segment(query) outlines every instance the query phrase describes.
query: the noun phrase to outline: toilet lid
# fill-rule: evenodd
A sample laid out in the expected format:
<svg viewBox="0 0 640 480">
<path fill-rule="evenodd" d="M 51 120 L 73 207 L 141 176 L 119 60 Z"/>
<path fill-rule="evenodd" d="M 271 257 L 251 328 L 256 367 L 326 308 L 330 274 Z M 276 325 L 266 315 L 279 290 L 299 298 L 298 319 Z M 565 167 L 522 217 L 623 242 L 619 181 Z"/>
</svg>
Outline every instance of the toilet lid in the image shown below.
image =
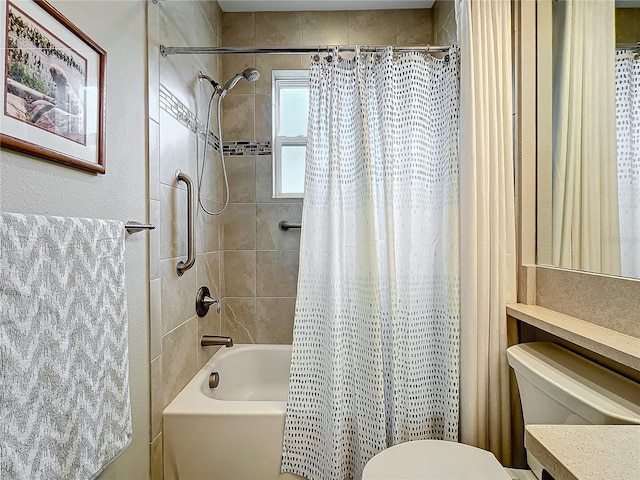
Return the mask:
<svg viewBox="0 0 640 480">
<path fill-rule="evenodd" d="M 458 443 L 435 440 L 421 440 L 396 445 L 377 454 L 366 465 L 361 480 L 512 480 L 492 453 L 481 449 Z"/>
</svg>

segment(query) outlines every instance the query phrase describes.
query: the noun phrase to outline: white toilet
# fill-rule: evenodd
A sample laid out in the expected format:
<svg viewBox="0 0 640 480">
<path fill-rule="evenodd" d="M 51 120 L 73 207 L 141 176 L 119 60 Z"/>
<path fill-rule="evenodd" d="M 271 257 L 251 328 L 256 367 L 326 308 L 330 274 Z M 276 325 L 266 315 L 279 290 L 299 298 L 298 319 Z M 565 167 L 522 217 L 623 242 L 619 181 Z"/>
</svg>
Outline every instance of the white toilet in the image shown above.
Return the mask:
<svg viewBox="0 0 640 480">
<path fill-rule="evenodd" d="M 541 342 L 515 345 L 507 350 L 508 362 L 515 371 L 520 394 L 525 424 L 640 424 L 640 385 L 584 358 L 554 344 Z M 490 452 L 459 443 L 434 440 L 421 440 L 396 445 L 374 456 L 366 465 L 363 474 L 363 480 L 502 480 L 542 478 L 542 466 L 533 456 L 527 453 L 528 464 L 534 472 L 505 469 Z"/>
</svg>

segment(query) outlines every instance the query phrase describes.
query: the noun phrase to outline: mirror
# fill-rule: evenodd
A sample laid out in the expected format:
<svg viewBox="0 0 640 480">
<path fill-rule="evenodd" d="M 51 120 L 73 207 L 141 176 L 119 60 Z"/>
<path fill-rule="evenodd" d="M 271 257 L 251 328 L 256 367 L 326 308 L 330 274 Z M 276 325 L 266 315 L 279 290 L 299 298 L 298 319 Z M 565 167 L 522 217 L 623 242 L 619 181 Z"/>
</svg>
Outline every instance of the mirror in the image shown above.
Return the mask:
<svg viewBox="0 0 640 480">
<path fill-rule="evenodd" d="M 640 278 L 640 48 L 640 1 L 566 0 L 538 0 L 538 84 L 537 100 L 538 118 L 538 159 L 537 264 Z"/>
</svg>

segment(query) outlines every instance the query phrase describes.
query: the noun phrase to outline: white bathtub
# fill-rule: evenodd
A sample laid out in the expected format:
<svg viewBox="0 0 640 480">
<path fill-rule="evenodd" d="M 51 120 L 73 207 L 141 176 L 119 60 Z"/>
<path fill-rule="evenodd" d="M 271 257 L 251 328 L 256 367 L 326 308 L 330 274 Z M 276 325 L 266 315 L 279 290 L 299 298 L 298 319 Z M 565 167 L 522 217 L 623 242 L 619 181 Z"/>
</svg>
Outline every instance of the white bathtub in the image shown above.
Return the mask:
<svg viewBox="0 0 640 480">
<path fill-rule="evenodd" d="M 221 348 L 167 407 L 163 412 L 164 480 L 290 480 L 303 478 L 293 475 L 280 473 L 280 465 L 291 353 L 291 345 L 237 345 L 230 348 Z M 209 376 L 212 371 L 219 371 L 219 386 L 213 390 L 208 387 Z"/>
</svg>

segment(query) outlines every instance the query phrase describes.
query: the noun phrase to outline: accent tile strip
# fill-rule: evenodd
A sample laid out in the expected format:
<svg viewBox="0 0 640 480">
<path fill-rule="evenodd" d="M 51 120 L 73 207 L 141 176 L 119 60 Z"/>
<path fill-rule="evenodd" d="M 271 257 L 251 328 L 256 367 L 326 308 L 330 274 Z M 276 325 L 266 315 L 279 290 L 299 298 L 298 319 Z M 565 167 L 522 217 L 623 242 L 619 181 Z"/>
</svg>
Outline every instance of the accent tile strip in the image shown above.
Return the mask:
<svg viewBox="0 0 640 480">
<path fill-rule="evenodd" d="M 199 121 L 196 115 L 164 86 L 160 83 L 159 93 L 160 107 L 187 128 L 198 135 L 200 139 L 205 140 L 205 125 Z M 272 155 L 271 143 L 268 139 L 263 141 L 237 141 L 223 142 L 223 151 L 226 156 Z M 209 133 L 209 144 L 214 150 L 219 151 L 219 139 L 211 130 Z"/>
<path fill-rule="evenodd" d="M 190 130 L 198 135 L 201 140 L 205 140 L 205 125 L 199 121 L 196 115 L 164 86 L 160 83 L 159 96 L 160 107 L 182 124 Z M 219 150 L 219 139 L 213 132 L 209 131 L 209 136 L 208 141 L 210 146 L 215 150 Z"/>
</svg>

